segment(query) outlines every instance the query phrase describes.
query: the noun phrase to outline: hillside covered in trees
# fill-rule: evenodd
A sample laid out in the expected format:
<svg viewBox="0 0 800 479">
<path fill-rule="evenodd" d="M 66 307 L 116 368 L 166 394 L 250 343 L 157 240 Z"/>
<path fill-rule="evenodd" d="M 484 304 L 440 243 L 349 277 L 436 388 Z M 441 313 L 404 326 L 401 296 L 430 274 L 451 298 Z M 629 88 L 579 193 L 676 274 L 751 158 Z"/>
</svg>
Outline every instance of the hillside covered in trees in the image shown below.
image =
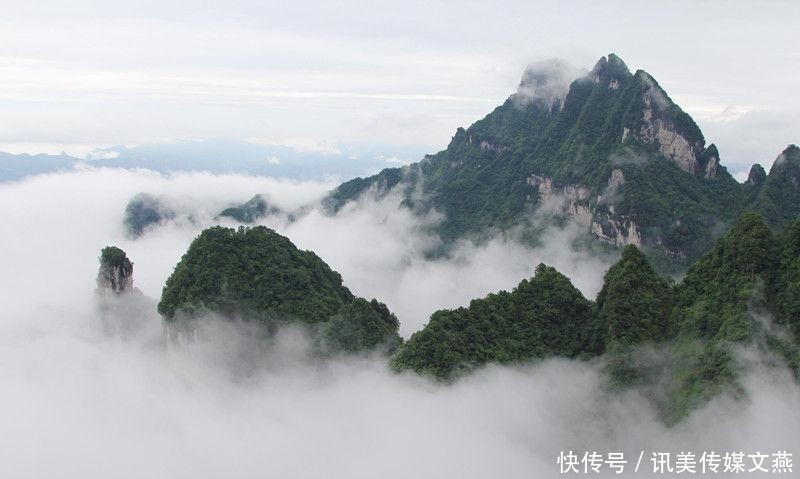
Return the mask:
<svg viewBox="0 0 800 479">
<path fill-rule="evenodd" d="M 397 318 L 380 302 L 356 297 L 343 285 L 341 276 L 314 253 L 296 248 L 289 239 L 263 226 L 235 229 L 216 226 L 206 229 L 192 242 L 166 283 L 157 309 L 169 323 L 198 319 L 208 314 L 259 322 L 272 329 L 283 324 L 297 324 L 305 326 L 313 333 L 319 348 L 325 352 L 353 352 L 367 350 L 392 350 L 399 342 Z"/>
<path fill-rule="evenodd" d="M 681 283 L 674 284 L 658 275 L 637 247 L 627 245 L 619 261 L 606 272 L 604 284 L 595 301 L 588 301 L 565 277 L 549 266 L 539 265 L 533 278 L 523 281 L 511 292 L 502 291 L 471 302 L 468 307 L 434 312 L 427 326 L 404 343 L 394 356 L 391 366 L 397 370 L 410 370 L 442 379 L 452 379 L 488 363 L 506 364 L 556 356 L 586 359 L 601 356 L 610 388 L 640 387 L 655 402 L 666 421 L 676 421 L 721 391 L 741 394 L 737 381 L 741 370 L 735 353 L 737 345 L 765 345 L 798 374 L 800 343 L 800 221 L 794 222 L 785 232 L 774 234 L 764 217 L 753 212 L 742 215 L 726 235 L 718 240 L 713 249 L 693 265 Z M 648 354 L 645 346 L 659 350 L 659 355 Z"/>
</svg>

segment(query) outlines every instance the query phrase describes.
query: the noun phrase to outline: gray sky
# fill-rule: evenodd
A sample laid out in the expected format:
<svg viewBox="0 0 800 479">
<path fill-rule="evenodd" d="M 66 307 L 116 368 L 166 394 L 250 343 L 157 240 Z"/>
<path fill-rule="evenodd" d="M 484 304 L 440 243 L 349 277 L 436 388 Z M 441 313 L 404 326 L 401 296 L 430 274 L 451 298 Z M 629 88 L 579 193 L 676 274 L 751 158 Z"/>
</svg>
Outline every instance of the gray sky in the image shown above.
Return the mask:
<svg viewBox="0 0 800 479">
<path fill-rule="evenodd" d="M 653 2 L 645 7 L 641 2 L 372 2 L 140 1 L 74 1 L 70 2 L 3 0 L 0 35 L 0 149 L 26 151 L 131 144 L 180 139 L 249 139 L 328 146 L 344 142 L 367 141 L 391 146 L 424 145 L 432 152 L 444 147 L 455 129 L 482 117 L 514 91 L 526 63 L 556 56 L 580 67 L 590 67 L 602 55 L 616 51 L 633 70 L 641 67 L 651 73 L 677 102 L 699 122 L 709 141 L 718 144 L 725 164 L 740 175 L 754 160 L 768 165 L 787 144 L 800 141 L 800 52 L 794 35 L 800 12 L 799 2 Z"/>
</svg>

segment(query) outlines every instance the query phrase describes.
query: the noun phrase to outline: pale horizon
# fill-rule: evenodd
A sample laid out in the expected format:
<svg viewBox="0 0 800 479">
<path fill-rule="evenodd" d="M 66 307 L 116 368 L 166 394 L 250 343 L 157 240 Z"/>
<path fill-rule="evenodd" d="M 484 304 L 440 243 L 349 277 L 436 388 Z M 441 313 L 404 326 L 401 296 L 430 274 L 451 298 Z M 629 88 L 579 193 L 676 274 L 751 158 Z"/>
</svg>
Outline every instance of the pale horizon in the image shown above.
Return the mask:
<svg viewBox="0 0 800 479">
<path fill-rule="evenodd" d="M 698 123 L 709 142 L 719 146 L 723 163 L 740 181 L 752 163 L 759 162 L 767 168 L 786 145 L 800 141 L 800 99 L 793 93 L 800 75 L 800 52 L 778 34 L 791 28 L 800 10 L 792 1 L 753 5 L 743 2 L 674 2 L 643 11 L 628 1 L 599 6 L 585 1 L 568 10 L 539 2 L 503 2 L 488 10 L 479 3 L 439 4 L 400 9 L 384 1 L 365 8 L 351 2 L 329 5 L 246 2 L 201 2 L 192 7 L 183 2 L 144 2 L 134 7 L 121 2 L 80 1 L 65 7 L 53 1 L 8 6 L 0 28 L 0 151 L 84 155 L 98 148 L 187 141 L 262 139 L 276 144 L 339 145 L 362 142 L 383 145 L 389 156 L 394 149 L 412 146 L 433 153 L 444 148 L 455 131 L 483 117 L 515 91 L 527 63 L 558 57 L 579 68 L 590 68 L 598 58 L 614 51 L 633 70 L 646 69 Z M 659 23 L 658 35 L 670 34 L 671 39 L 649 38 L 655 17 Z"/>
</svg>

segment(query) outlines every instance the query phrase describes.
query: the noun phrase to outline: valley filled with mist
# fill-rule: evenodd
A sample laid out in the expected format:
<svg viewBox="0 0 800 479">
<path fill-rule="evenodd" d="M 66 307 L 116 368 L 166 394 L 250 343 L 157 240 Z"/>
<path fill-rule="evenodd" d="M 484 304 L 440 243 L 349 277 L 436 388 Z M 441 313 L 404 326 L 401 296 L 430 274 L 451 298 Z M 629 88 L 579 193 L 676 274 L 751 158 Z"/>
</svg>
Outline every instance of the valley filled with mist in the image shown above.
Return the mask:
<svg viewBox="0 0 800 479">
<path fill-rule="evenodd" d="M 677 425 L 666 426 L 641 392 L 612 393 L 603 386 L 602 362 L 554 358 L 504 367 L 492 365 L 452 383 L 389 370 L 382 354 L 343 355 L 321 361 L 310 355 L 311 341 L 303 329 L 284 326 L 269 343 L 260 340 L 256 325 L 206 316 L 193 342 L 167 341 L 155 303 L 168 276 L 188 245 L 220 209 L 252 192 L 268 192 L 275 203 L 288 209 L 322 197 L 332 185 L 197 173 L 166 176 L 149 172 L 99 169 L 41 176 L 0 187 L 0 203 L 6 227 L 0 247 L 5 256 L 0 283 L 4 306 L 1 353 L 3 391 L 2 469 L 8 477 L 252 477 L 275 476 L 286 477 L 453 477 L 558 477 L 558 452 L 570 450 L 624 452 L 634 458 L 641 451 L 718 450 L 779 450 L 791 446 L 800 427 L 800 389 L 788 370 L 771 367 L 762 350 L 742 347 L 744 399 L 719 395 Z M 530 247 L 500 236 L 479 246 L 465 241 L 447 258 L 427 258 L 419 252 L 434 240 L 423 226 L 436 218 L 418 219 L 384 202 L 365 198 L 335 218 L 314 210 L 291 224 L 279 217 L 263 219 L 302 248 L 311 249 L 343 275 L 345 285 L 361 296 L 381 298 L 397 315 L 404 338 L 423 327 L 433 310 L 467 305 L 470 299 L 513 286 L 541 261 L 559 268 L 590 298 L 599 291 L 608 262 L 568 246 L 576 230 L 572 224 L 548 228 L 539 247 Z M 127 200 L 142 190 L 180 202 L 190 196 L 193 222 L 175 220 L 131 241 L 121 219 Z M 95 292 L 99 250 L 108 243 L 123 247 L 134 263 L 134 285 L 144 297 L 123 298 L 102 312 Z"/>
</svg>

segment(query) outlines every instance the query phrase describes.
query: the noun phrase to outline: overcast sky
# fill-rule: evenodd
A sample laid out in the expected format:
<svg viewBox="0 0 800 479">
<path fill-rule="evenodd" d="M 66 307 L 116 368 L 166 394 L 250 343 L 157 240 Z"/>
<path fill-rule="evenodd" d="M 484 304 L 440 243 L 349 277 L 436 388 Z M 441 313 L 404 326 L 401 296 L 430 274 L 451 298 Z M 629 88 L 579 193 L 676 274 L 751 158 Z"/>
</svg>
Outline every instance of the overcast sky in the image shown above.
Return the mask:
<svg viewBox="0 0 800 479">
<path fill-rule="evenodd" d="M 787 144 L 800 141 L 800 51 L 796 38 L 800 2 L 611 2 L 373 2 L 139 1 L 72 1 L 0 0 L 0 149 L 44 150 L 48 144 L 105 145 L 193 139 L 259 139 L 273 141 L 314 141 L 326 144 L 366 141 L 392 146 L 423 145 L 433 152 L 445 146 L 455 129 L 482 117 L 514 91 L 526 63 L 557 56 L 579 67 L 589 68 L 602 55 L 616 51 L 632 70 L 644 68 L 700 123 L 708 140 L 718 144 L 724 164 L 740 176 L 754 160 L 768 165 Z"/>
</svg>

